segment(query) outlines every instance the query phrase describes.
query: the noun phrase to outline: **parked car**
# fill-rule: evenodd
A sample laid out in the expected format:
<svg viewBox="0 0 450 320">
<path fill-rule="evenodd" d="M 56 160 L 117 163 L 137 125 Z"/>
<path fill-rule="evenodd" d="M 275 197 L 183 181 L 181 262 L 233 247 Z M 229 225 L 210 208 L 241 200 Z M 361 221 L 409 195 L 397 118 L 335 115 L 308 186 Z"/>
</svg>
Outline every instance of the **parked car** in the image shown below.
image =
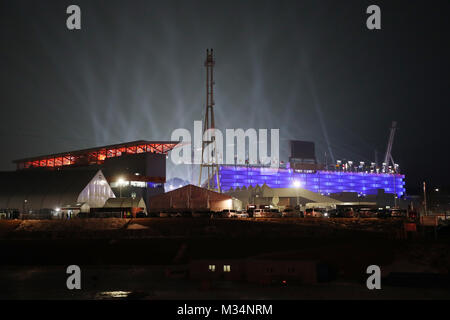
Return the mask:
<svg viewBox="0 0 450 320">
<path fill-rule="evenodd" d="M 352 218 L 356 217 L 355 210 L 354 212 L 353 208 L 345 208 L 343 211 L 343 217 L 346 218 Z"/>
<path fill-rule="evenodd" d="M 224 216 L 223 212 L 221 211 L 212 211 L 210 217 L 213 218 L 223 218 Z"/>
<path fill-rule="evenodd" d="M 258 218 L 264 217 L 268 217 L 270 214 L 269 209 L 254 209 L 253 212 L 253 217 Z"/>
<path fill-rule="evenodd" d="M 245 211 L 237 212 L 236 217 L 241 218 L 248 218 L 249 216 L 249 214 L 244 210 Z"/>
<path fill-rule="evenodd" d="M 181 212 L 174 212 L 169 214 L 171 218 L 172 217 L 182 217 L 182 216 Z"/>
<path fill-rule="evenodd" d="M 237 211 L 233 209 L 226 209 L 222 210 L 222 216 L 225 217 L 230 218 L 237 217 Z"/>
<path fill-rule="evenodd" d="M 136 213 L 136 218 L 146 218 L 147 216 L 147 214 L 145 212 L 141 211 Z"/>
<path fill-rule="evenodd" d="M 362 208 L 358 210 L 358 216 L 361 218 L 373 218 L 377 217 L 377 211 L 376 209 L 366 208 Z"/>
<path fill-rule="evenodd" d="M 334 218 L 338 217 L 338 210 L 336 209 L 329 209 L 324 212 L 324 216 L 330 218 Z"/>
<path fill-rule="evenodd" d="M 304 215 L 306 217 L 323 217 L 324 215 L 324 211 L 322 209 L 312 208 L 308 208 L 310 209 L 306 209 Z"/>
<path fill-rule="evenodd" d="M 390 216 L 392 217 L 401 218 L 405 218 L 407 214 L 406 210 L 398 209 L 391 209 L 390 212 Z"/>
<path fill-rule="evenodd" d="M 292 210 L 294 209 L 288 208 L 284 210 L 283 209 L 282 216 L 283 217 L 299 217 L 299 212 L 297 211 Z"/>
<path fill-rule="evenodd" d="M 414 220 L 418 219 L 418 213 L 415 211 L 409 211 L 407 215 L 410 220 Z"/>
<path fill-rule="evenodd" d="M 277 209 L 271 209 L 267 210 L 269 211 L 269 217 L 272 218 L 278 218 L 282 217 L 282 213 Z"/>
<path fill-rule="evenodd" d="M 379 208 L 377 212 L 377 217 L 380 218 L 389 218 L 390 216 L 390 211 L 386 209 L 383 208 Z"/>
<path fill-rule="evenodd" d="M 214 214 L 215 213 L 209 210 L 198 210 L 200 211 L 196 211 L 192 212 L 192 217 L 197 218 L 206 218 L 206 217 L 210 218 L 212 214 L 213 216 Z"/>
</svg>

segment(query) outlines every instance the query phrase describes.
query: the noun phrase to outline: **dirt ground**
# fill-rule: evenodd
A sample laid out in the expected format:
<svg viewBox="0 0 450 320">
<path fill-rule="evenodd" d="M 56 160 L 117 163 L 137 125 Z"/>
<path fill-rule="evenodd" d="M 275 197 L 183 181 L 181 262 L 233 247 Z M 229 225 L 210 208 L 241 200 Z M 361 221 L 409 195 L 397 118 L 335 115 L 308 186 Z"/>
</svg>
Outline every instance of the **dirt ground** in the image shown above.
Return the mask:
<svg viewBox="0 0 450 320">
<path fill-rule="evenodd" d="M 330 265 L 337 270 L 339 281 L 352 285 L 333 284 L 338 299 L 340 291 L 357 298 L 361 284 L 367 276 L 366 269 L 368 265 L 376 264 L 382 267 L 383 277 L 392 272 L 430 273 L 445 275 L 450 274 L 450 240 L 416 237 L 409 239 L 398 237 L 402 226 L 399 221 L 372 219 L 247 219 L 170 218 L 137 219 L 90 219 L 23 221 L 0 221 L 0 247 L 2 251 L 1 270 L 25 270 L 23 274 L 32 277 L 36 268 L 44 274 L 60 266 L 75 264 L 85 267 L 104 269 L 113 266 L 149 266 L 154 267 L 187 263 L 193 259 L 241 259 L 267 253 L 301 252 L 303 257 Z M 324 290 L 317 288 L 306 291 L 299 290 L 294 296 L 302 297 L 326 295 Z M 159 297 L 177 296 L 175 289 L 171 291 L 170 286 L 159 292 Z M 248 297 L 259 297 L 257 288 L 248 288 Z M 174 262 L 182 247 L 187 248 L 182 258 Z M 204 294 L 194 286 L 189 289 L 200 296 Z M 5 283 L 17 281 L 6 274 Z M 32 294 L 25 286 L 23 291 L 15 294 Z M 407 289 L 398 290 L 407 298 Z M 227 296 L 227 292 L 218 290 L 217 294 Z M 93 289 L 90 294 L 100 294 Z M 397 289 L 391 289 L 394 297 Z M 439 295 L 433 291 L 429 295 Z"/>
<path fill-rule="evenodd" d="M 301 236 L 309 236 L 338 235 L 358 231 L 382 234 L 386 237 L 396 237 L 401 227 L 401 221 L 378 219 L 326 219 L 304 218 L 240 219 L 179 218 L 155 218 L 125 219 L 113 218 L 97 219 L 48 220 L 0 220 L 0 238 L 35 238 L 44 237 L 50 235 L 54 238 L 102 238 L 114 236 L 139 237 L 137 238 L 163 236 L 202 236 L 209 235 L 216 236 L 220 235 L 236 237 L 264 235 L 268 237 L 276 237 L 280 235 L 296 237 Z M 127 230 L 131 232 L 122 232 Z"/>
</svg>

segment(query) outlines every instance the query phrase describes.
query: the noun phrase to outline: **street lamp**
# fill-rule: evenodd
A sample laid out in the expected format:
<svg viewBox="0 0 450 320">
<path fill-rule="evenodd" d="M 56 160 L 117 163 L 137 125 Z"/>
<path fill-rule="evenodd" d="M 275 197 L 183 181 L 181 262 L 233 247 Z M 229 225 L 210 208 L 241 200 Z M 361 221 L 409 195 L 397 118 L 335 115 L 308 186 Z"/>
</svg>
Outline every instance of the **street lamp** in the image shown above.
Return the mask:
<svg viewBox="0 0 450 320">
<path fill-rule="evenodd" d="M 125 180 L 123 178 L 119 178 L 117 182 L 119 186 L 119 196 L 121 199 L 122 195 L 122 187 L 125 183 Z"/>
<path fill-rule="evenodd" d="M 297 202 L 297 206 L 299 206 L 299 189 L 301 186 L 301 182 L 299 180 L 295 180 L 293 183 L 293 184 L 296 189 Z"/>
</svg>

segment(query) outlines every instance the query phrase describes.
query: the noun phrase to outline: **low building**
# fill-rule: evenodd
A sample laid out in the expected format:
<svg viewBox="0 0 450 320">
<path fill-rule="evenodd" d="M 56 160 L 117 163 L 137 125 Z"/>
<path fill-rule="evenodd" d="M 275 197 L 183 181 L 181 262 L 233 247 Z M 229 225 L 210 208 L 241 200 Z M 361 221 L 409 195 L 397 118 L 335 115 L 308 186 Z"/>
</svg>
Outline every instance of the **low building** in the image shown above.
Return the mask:
<svg viewBox="0 0 450 320">
<path fill-rule="evenodd" d="M 307 203 L 315 202 L 326 203 L 332 203 L 341 202 L 329 197 L 301 188 L 271 188 L 264 184 L 263 186 L 237 188 L 235 189 L 230 189 L 226 194 L 238 199 L 242 202 L 243 207 L 246 208 L 250 205 L 254 205 L 258 207 L 267 206 L 283 209 L 290 206 L 292 208 L 298 205 L 303 206 Z"/>
<path fill-rule="evenodd" d="M 189 275 L 190 279 L 197 280 L 208 280 L 213 281 L 213 280 L 236 281 L 245 281 L 246 271 L 246 267 L 245 260 L 239 259 L 204 259 L 200 260 L 194 260 L 190 261 L 189 266 Z"/>
<path fill-rule="evenodd" d="M 74 204 L 71 204 L 62 206 L 60 210 L 61 212 L 61 217 L 63 218 L 67 217 L 68 218 L 79 215 L 80 213 L 84 214 L 88 214 L 90 211 L 90 207 L 88 203 L 78 203 Z"/>
<path fill-rule="evenodd" d="M 261 284 L 271 284 L 276 283 L 281 284 L 286 283 L 309 284 L 313 284 L 319 281 L 318 274 L 318 262 L 302 256 L 296 253 L 280 254 L 272 254 L 260 255 L 248 258 L 240 259 L 206 259 L 192 260 L 189 265 L 189 277 L 194 280 L 207 281 L 242 281 Z"/>
<path fill-rule="evenodd" d="M 378 194 L 372 194 L 364 196 L 355 192 L 343 192 L 324 195 L 300 187 L 284 188 L 271 188 L 265 184 L 263 186 L 235 188 L 228 191 L 225 193 L 240 200 L 245 208 L 251 205 L 258 207 L 265 207 L 270 206 L 282 210 L 288 207 L 293 208 L 298 205 L 304 208 L 324 208 L 331 209 L 340 206 L 352 206 L 360 207 L 362 206 L 387 208 L 397 206 L 401 208 L 407 208 L 410 201 L 403 199 L 395 198 L 395 194 L 385 193 L 383 189 L 378 190 Z"/>
<path fill-rule="evenodd" d="M 229 195 L 216 192 L 192 185 L 188 185 L 159 195 L 154 196 L 149 199 L 149 211 L 173 210 L 188 211 L 200 210 L 221 211 L 224 209 L 231 209 L 240 210 L 242 205 L 240 201 Z"/>
<path fill-rule="evenodd" d="M 119 213 L 121 217 L 136 217 L 140 213 L 147 215 L 147 208 L 144 200 L 141 196 L 140 198 L 111 198 L 107 200 L 102 210 L 97 211 L 105 213 L 107 212 L 114 213 Z"/>
</svg>

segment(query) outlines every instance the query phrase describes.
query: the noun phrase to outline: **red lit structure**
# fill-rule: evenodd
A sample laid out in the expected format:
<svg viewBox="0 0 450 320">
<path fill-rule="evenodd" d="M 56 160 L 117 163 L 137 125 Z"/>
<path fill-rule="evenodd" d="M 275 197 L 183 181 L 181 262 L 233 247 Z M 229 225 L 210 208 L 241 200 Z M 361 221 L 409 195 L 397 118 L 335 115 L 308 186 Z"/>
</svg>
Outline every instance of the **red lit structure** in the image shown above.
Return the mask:
<svg viewBox="0 0 450 320">
<path fill-rule="evenodd" d="M 13 174 L 16 180 L 23 176 L 41 175 L 45 179 L 54 175 L 61 176 L 72 170 L 75 175 L 94 170 L 101 170 L 116 196 L 128 198 L 132 197 L 143 198 L 147 205 L 149 197 L 165 192 L 163 184 L 166 180 L 166 166 L 167 154 L 178 145 L 179 141 L 153 141 L 139 140 L 137 141 L 61 153 L 27 158 L 13 161 L 18 168 Z"/>
<path fill-rule="evenodd" d="M 150 141 L 140 140 L 138 141 L 81 150 L 36 157 L 21 159 L 13 161 L 17 165 L 17 169 L 20 170 L 32 168 L 59 168 L 67 166 L 78 166 L 99 165 L 103 164 L 106 159 L 119 157 L 123 155 L 132 154 L 150 153 L 161 154 L 166 154 L 178 145 L 178 141 Z"/>
</svg>

